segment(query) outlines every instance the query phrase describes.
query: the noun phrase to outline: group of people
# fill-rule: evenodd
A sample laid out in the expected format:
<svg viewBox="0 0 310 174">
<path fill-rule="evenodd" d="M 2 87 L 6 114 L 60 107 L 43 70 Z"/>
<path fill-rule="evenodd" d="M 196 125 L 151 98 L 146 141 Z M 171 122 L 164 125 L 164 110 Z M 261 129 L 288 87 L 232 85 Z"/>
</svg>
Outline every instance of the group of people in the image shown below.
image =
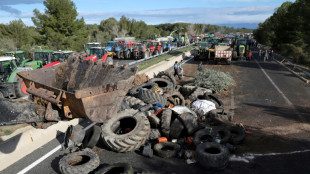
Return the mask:
<svg viewBox="0 0 310 174">
<path fill-rule="evenodd" d="M 264 50 L 266 51 L 264 52 L 260 49 L 258 53 L 258 59 L 259 61 L 263 60 L 264 61 L 268 60 L 273 61 L 274 59 L 274 52 L 272 49 L 269 53 L 268 50 Z"/>
<path fill-rule="evenodd" d="M 178 76 L 179 79 L 182 79 L 184 75 L 182 74 L 184 73 L 183 70 L 183 65 L 184 63 L 182 59 L 179 64 L 177 63 L 179 62 L 175 61 L 174 68 L 174 76 Z M 179 70 L 180 68 L 180 72 L 179 74 Z"/>
</svg>

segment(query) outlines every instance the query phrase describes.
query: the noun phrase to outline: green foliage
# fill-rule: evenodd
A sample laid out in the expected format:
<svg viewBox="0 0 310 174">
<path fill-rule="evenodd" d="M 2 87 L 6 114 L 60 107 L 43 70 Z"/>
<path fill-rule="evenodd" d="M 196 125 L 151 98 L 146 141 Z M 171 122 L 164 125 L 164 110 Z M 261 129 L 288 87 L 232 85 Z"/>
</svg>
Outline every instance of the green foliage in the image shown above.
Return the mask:
<svg viewBox="0 0 310 174">
<path fill-rule="evenodd" d="M 201 87 L 214 90 L 214 91 L 218 91 L 227 90 L 229 86 L 231 86 L 234 82 L 234 81 L 230 74 L 217 70 L 210 69 L 206 69 L 202 71 L 199 71 L 195 78 L 194 83 L 195 86 Z"/>
<path fill-rule="evenodd" d="M 258 42 L 265 45 L 269 46 L 276 50 L 285 56 L 291 57 L 293 61 L 303 64 L 307 64 L 310 65 L 310 29 L 309 31 L 310 23 L 310 1 L 306 0 L 296 0 L 296 2 L 284 2 L 280 7 L 275 10 L 274 14 L 263 23 L 259 24 L 258 29 L 254 31 L 254 35 Z"/>
</svg>

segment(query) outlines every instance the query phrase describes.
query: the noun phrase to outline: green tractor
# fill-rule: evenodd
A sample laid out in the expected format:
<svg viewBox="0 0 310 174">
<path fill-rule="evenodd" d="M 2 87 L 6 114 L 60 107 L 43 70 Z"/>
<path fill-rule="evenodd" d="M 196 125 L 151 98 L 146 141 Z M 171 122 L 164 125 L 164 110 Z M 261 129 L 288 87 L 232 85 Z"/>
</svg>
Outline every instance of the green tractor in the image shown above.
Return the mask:
<svg viewBox="0 0 310 174">
<path fill-rule="evenodd" d="M 25 63 L 25 66 L 28 67 L 32 67 L 34 69 L 42 68 L 43 66 L 52 62 L 52 56 L 53 50 L 36 50 L 34 53 L 33 61 Z"/>
<path fill-rule="evenodd" d="M 234 47 L 233 55 L 233 59 L 244 59 L 246 55 L 249 50 L 249 44 L 248 44 L 246 39 L 242 38 L 238 38 L 240 39 L 236 39 L 235 43 L 233 49 Z"/>
<path fill-rule="evenodd" d="M 19 72 L 32 70 L 32 68 L 30 67 L 19 67 L 17 66 L 17 62 L 15 57 L 7 56 L 4 56 L 0 57 L 0 98 L 17 98 L 26 96 L 28 94 L 26 91 L 27 89 L 22 79 L 17 76 L 18 71 Z"/>
<path fill-rule="evenodd" d="M 31 59 L 26 59 L 25 56 L 25 52 L 23 51 L 14 51 L 10 52 L 6 52 L 5 55 L 8 56 L 14 57 L 16 58 L 16 62 L 17 66 L 22 67 L 24 67 L 26 62 L 29 62 L 30 60 Z"/>
<path fill-rule="evenodd" d="M 209 42 L 199 42 L 198 44 L 198 48 L 196 47 L 194 51 L 194 60 L 198 61 L 199 60 L 206 60 L 210 59 L 210 53 L 209 49 L 211 48 L 212 44 Z"/>
</svg>

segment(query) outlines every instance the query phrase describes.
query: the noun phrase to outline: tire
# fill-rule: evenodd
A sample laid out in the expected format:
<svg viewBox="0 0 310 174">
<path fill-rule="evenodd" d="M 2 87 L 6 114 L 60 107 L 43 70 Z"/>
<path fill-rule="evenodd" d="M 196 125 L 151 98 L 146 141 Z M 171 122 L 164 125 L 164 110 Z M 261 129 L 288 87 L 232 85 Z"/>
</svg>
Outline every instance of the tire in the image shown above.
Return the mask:
<svg viewBox="0 0 310 174">
<path fill-rule="evenodd" d="M 165 109 L 162 114 L 160 122 L 161 124 L 161 131 L 163 135 L 163 136 L 168 137 L 169 137 L 170 131 L 170 127 L 172 114 L 172 110 L 169 109 Z"/>
<path fill-rule="evenodd" d="M 94 125 L 89 133 L 87 134 L 86 135 L 84 139 L 84 147 L 93 148 L 97 143 L 100 137 L 101 133 L 101 128 L 99 126 L 95 125 Z"/>
<path fill-rule="evenodd" d="M 229 140 L 230 143 L 234 145 L 236 145 L 241 144 L 244 140 L 246 136 L 246 135 L 245 131 L 241 128 L 237 126 L 233 126 L 227 129 L 230 131 L 231 135 L 230 139 Z"/>
<path fill-rule="evenodd" d="M 225 144 L 230 140 L 231 136 L 231 132 L 227 129 L 221 129 L 217 131 L 218 134 L 220 138 L 220 142 L 221 144 Z"/>
<path fill-rule="evenodd" d="M 214 142 L 215 138 L 215 135 L 213 131 L 211 130 L 213 129 L 201 129 L 195 133 L 193 140 L 195 145 L 197 146 L 202 143 L 209 142 Z"/>
<path fill-rule="evenodd" d="M 237 51 L 233 51 L 233 59 L 237 59 L 238 58 Z"/>
<path fill-rule="evenodd" d="M 171 139 L 175 139 L 179 138 L 183 131 L 184 127 L 184 126 L 181 121 L 177 118 L 175 118 L 170 127 L 170 134 L 169 134 Z"/>
<path fill-rule="evenodd" d="M 119 59 L 122 59 L 121 52 L 120 51 L 116 53 L 116 57 Z"/>
<path fill-rule="evenodd" d="M 158 50 L 155 50 L 154 53 L 154 55 L 158 55 Z"/>
<path fill-rule="evenodd" d="M 118 111 L 118 112 L 122 111 L 126 109 L 130 109 L 133 107 L 131 107 L 123 100 Z"/>
<path fill-rule="evenodd" d="M 160 103 L 164 106 L 166 106 L 167 102 L 167 98 L 161 95 L 157 94 L 156 95 L 153 91 L 149 90 L 148 90 L 143 89 L 139 91 L 138 98 L 145 102 L 145 103 L 149 104 L 153 104 Z"/>
<path fill-rule="evenodd" d="M 0 90 L 0 98 L 4 98 L 4 96 L 2 92 Z"/>
<path fill-rule="evenodd" d="M 159 72 L 156 76 L 156 78 L 162 78 L 166 77 L 167 78 L 172 82 L 173 86 L 174 89 L 176 85 L 176 80 L 174 76 L 170 73 L 166 71 L 163 71 Z"/>
<path fill-rule="evenodd" d="M 154 150 L 157 154 L 159 156 L 163 158 L 170 158 L 175 157 L 180 150 L 181 149 L 180 145 L 175 143 L 169 142 L 164 142 L 162 143 L 158 143 L 154 145 Z"/>
<path fill-rule="evenodd" d="M 155 83 L 145 83 L 137 86 L 135 86 L 129 90 L 129 95 L 133 96 L 137 96 L 138 95 L 140 90 L 145 89 L 152 89 L 156 87 L 158 85 Z"/>
<path fill-rule="evenodd" d="M 183 124 L 187 132 L 187 135 L 191 135 L 198 127 L 198 124 L 197 117 L 191 113 L 185 113 L 181 114 L 177 116 L 179 119 Z"/>
<path fill-rule="evenodd" d="M 109 56 L 109 58 L 108 56 L 104 63 L 108 64 L 109 65 L 113 65 L 113 58 Z"/>
<path fill-rule="evenodd" d="M 103 174 L 107 173 L 116 174 L 134 174 L 134 171 L 132 166 L 128 163 L 116 163 L 105 167 L 101 167 L 95 171 L 94 170 L 94 174 Z"/>
<path fill-rule="evenodd" d="M 189 96 L 188 98 L 192 101 L 194 101 L 198 99 L 199 99 L 199 97 L 204 95 L 206 93 L 204 91 L 198 88 L 196 88 Z"/>
<path fill-rule="evenodd" d="M 147 118 L 143 113 L 136 110 L 131 109 L 129 110 L 125 110 L 121 112 L 114 116 L 102 125 L 102 136 L 104 144 L 112 150 L 118 152 L 129 152 L 134 150 L 138 148 L 145 143 L 146 139 L 149 137 L 150 129 L 150 124 Z M 124 133 L 128 128 L 132 130 L 129 132 Z M 119 130 L 123 130 L 123 133 L 117 133 Z M 112 129 L 113 126 L 113 131 Z"/>
<path fill-rule="evenodd" d="M 97 168 L 100 164 L 100 161 L 98 155 L 88 148 L 84 149 L 84 150 L 68 154 L 59 160 L 59 168 L 61 173 L 64 174 L 86 174 L 92 171 Z M 90 159 L 88 161 L 84 162 L 85 159 L 86 161 L 85 157 Z"/>
<path fill-rule="evenodd" d="M 148 52 L 143 52 L 142 54 L 142 58 L 147 58 L 148 56 Z"/>
<path fill-rule="evenodd" d="M 216 106 L 216 109 L 223 109 L 224 107 L 223 102 L 214 95 L 209 93 L 205 93 L 202 97 L 204 99 L 214 102 Z"/>
<path fill-rule="evenodd" d="M 124 55 L 125 59 L 130 59 L 131 58 L 130 53 L 130 52 L 131 51 L 127 50 Z"/>
<path fill-rule="evenodd" d="M 161 78 L 153 78 L 149 80 L 148 83 L 155 83 L 159 86 L 158 87 L 162 88 L 164 92 L 166 92 L 170 90 L 174 91 L 172 90 L 174 90 L 174 86 L 173 83 L 172 83 L 168 80 Z"/>
<path fill-rule="evenodd" d="M 141 100 L 135 97 L 129 96 L 125 96 L 124 100 L 123 100 L 130 108 L 134 108 L 133 107 L 138 105 L 139 106 L 145 106 L 146 104 Z"/>
<path fill-rule="evenodd" d="M 17 78 L 16 85 L 14 85 L 15 87 L 15 91 L 17 99 L 18 98 L 23 97 L 28 95 L 27 91 L 26 93 L 27 88 L 25 84 L 26 83 L 24 83 L 22 78 Z"/>
<path fill-rule="evenodd" d="M 161 134 L 159 130 L 160 129 L 151 129 L 148 139 L 149 140 L 154 140 L 159 138 L 160 136 L 161 138 Z"/>
<path fill-rule="evenodd" d="M 228 149 L 224 146 L 220 144 L 214 143 L 202 143 L 197 146 L 195 156 L 196 154 L 196 159 L 199 165 L 206 169 L 212 169 L 219 170 L 223 169 L 228 165 L 229 159 L 229 153 Z"/>
<path fill-rule="evenodd" d="M 180 92 L 174 91 L 171 96 L 167 98 L 170 103 L 176 106 L 177 105 L 185 106 L 185 100 L 183 96 Z"/>
</svg>

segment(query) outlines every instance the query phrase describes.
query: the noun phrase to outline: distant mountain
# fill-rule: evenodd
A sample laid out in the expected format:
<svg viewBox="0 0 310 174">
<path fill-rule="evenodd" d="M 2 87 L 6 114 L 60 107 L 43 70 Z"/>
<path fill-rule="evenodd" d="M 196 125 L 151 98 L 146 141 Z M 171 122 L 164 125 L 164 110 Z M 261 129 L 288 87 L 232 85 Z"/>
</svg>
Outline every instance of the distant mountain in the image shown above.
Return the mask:
<svg viewBox="0 0 310 174">
<path fill-rule="evenodd" d="M 239 23 L 237 24 L 219 24 L 219 26 L 224 26 L 237 28 L 241 28 L 256 29 L 258 27 L 258 23 Z"/>
</svg>

